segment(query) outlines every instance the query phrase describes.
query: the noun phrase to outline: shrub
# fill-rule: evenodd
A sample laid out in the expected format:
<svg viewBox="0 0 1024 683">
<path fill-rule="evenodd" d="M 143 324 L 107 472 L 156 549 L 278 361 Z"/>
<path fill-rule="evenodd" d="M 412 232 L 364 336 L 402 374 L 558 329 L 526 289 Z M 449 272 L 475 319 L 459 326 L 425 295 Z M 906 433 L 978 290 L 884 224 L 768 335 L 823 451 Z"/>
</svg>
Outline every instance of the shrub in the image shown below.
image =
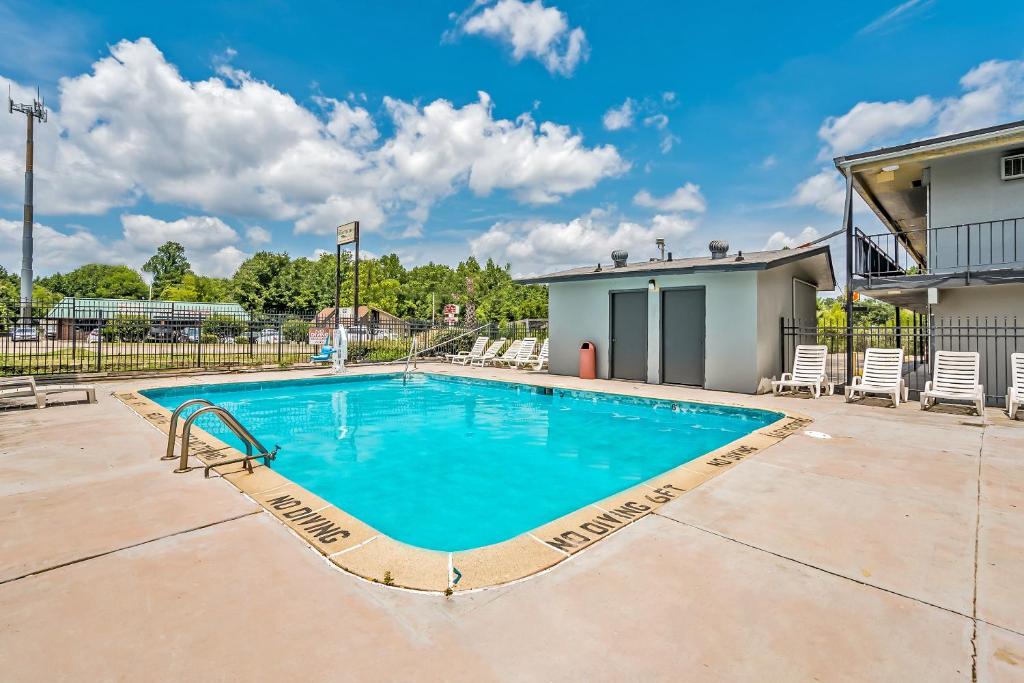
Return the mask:
<svg viewBox="0 0 1024 683">
<path fill-rule="evenodd" d="M 205 335 L 209 334 L 218 338 L 229 337 L 236 337 L 243 334 L 247 328 L 247 321 L 233 316 L 222 314 L 214 314 L 206 318 L 202 324 L 202 333 Z"/>
<path fill-rule="evenodd" d="M 250 344 L 250 338 L 246 335 L 242 335 L 234 336 L 234 340 L 236 344 Z"/>
<path fill-rule="evenodd" d="M 309 328 L 309 324 L 303 321 L 295 319 L 291 319 L 283 322 L 281 326 L 281 336 L 283 341 L 302 343 L 308 341 Z"/>
<path fill-rule="evenodd" d="M 136 342 L 145 340 L 152 326 L 150 318 L 144 315 L 119 314 L 104 323 L 102 334 L 105 341 L 121 341 Z"/>
<path fill-rule="evenodd" d="M 200 337 L 201 344 L 215 344 L 219 342 L 219 339 L 217 335 L 210 333 L 202 333 Z"/>
</svg>

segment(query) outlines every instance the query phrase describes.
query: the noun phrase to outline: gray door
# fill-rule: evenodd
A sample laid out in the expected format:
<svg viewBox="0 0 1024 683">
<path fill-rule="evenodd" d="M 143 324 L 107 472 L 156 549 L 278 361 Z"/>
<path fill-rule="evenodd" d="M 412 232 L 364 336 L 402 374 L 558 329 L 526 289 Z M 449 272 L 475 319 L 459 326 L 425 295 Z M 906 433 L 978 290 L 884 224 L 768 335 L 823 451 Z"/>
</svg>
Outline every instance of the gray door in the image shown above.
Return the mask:
<svg viewBox="0 0 1024 683">
<path fill-rule="evenodd" d="M 694 289 L 666 290 L 662 291 L 662 381 L 666 383 L 703 386 L 705 375 L 705 288 Z"/>
<path fill-rule="evenodd" d="M 611 374 L 612 378 L 642 381 L 647 380 L 647 291 L 611 293 Z"/>
</svg>

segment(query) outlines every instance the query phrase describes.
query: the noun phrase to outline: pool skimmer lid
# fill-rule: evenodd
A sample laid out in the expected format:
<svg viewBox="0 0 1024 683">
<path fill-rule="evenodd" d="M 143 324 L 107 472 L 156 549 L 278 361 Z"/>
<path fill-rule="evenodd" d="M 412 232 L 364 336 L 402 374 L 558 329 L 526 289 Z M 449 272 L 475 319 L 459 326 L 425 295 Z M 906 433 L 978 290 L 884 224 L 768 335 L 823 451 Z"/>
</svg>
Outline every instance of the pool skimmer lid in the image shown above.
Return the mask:
<svg viewBox="0 0 1024 683">
<path fill-rule="evenodd" d="M 818 431 L 809 431 L 804 431 L 804 434 L 812 438 L 825 440 L 832 439 L 831 435 Z"/>
</svg>

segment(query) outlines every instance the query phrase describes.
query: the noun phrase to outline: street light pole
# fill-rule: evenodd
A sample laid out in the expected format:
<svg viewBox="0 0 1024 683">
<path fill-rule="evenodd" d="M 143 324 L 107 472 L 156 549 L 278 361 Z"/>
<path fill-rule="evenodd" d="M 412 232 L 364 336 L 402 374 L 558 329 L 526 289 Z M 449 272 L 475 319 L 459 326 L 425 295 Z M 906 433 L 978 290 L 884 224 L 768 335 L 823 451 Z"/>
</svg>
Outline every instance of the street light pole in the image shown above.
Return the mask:
<svg viewBox="0 0 1024 683">
<path fill-rule="evenodd" d="M 33 198 L 34 121 L 38 119 L 41 123 L 47 121 L 47 113 L 44 104 L 38 95 L 31 104 L 14 103 L 9 91 L 9 113 L 21 113 L 26 115 L 27 126 L 26 145 L 26 160 L 24 200 L 21 279 L 20 286 L 21 312 L 22 324 L 29 324 L 32 314 L 33 264 L 33 227 L 34 223 Z"/>
</svg>

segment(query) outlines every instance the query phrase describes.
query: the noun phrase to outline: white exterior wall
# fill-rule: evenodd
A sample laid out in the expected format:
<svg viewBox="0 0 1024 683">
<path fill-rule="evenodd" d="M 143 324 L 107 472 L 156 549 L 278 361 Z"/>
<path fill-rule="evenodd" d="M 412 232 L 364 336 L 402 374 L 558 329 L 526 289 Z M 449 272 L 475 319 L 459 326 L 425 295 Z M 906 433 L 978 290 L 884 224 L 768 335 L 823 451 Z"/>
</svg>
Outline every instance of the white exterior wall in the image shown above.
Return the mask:
<svg viewBox="0 0 1024 683">
<path fill-rule="evenodd" d="M 705 388 L 750 393 L 757 388 L 759 364 L 758 271 L 742 271 L 653 276 L 659 288 L 705 286 L 706 331 Z M 553 374 L 577 375 L 579 346 L 585 341 L 593 341 L 597 346 L 597 371 L 600 378 L 609 378 L 610 291 L 647 289 L 651 275 L 625 278 L 603 278 L 585 281 L 554 283 L 549 286 L 550 369 Z M 648 383 L 660 383 L 660 291 L 648 291 Z M 778 336 L 778 317 L 774 320 L 774 336 Z"/>
<path fill-rule="evenodd" d="M 799 262 L 759 272 L 757 287 L 758 298 L 757 305 L 758 332 L 757 357 L 758 377 L 777 377 L 782 373 L 790 369 L 781 367 L 781 344 L 780 319 L 802 318 L 807 325 L 814 325 L 816 320 L 816 309 L 801 311 L 794 309 L 794 278 L 813 283 L 814 279 Z M 813 339 L 806 339 L 800 343 L 815 343 Z M 792 353 L 788 353 L 788 358 L 792 360 Z"/>
<path fill-rule="evenodd" d="M 1024 180 L 1002 181 L 1000 159 L 1006 153 L 995 151 L 987 151 L 936 159 L 931 164 L 931 175 L 929 227 L 936 228 L 1024 217 Z M 1013 228 L 1007 225 L 1005 233 L 997 230 L 994 245 L 989 244 L 989 231 L 973 229 L 971 233 L 972 247 L 971 264 L 999 263 L 1013 260 Z M 966 263 L 966 227 L 960 231 L 959 259 L 957 253 L 956 236 L 952 230 L 930 235 L 929 264 L 932 269 L 951 268 L 955 263 Z M 1016 227 L 1017 261 L 1024 261 L 1024 221 L 1019 221 Z M 991 262 L 988 258 L 990 246 L 994 246 Z M 1001 237 L 1004 241 L 1003 250 L 998 244 Z"/>
<path fill-rule="evenodd" d="M 934 315 L 945 318 L 954 317 L 974 318 L 997 317 L 1001 320 L 1005 317 L 1016 317 L 1019 325 L 1024 325 L 1024 283 L 1016 283 L 996 285 L 979 283 L 975 285 L 942 289 L 939 293 L 939 302 L 931 308 Z"/>
</svg>

